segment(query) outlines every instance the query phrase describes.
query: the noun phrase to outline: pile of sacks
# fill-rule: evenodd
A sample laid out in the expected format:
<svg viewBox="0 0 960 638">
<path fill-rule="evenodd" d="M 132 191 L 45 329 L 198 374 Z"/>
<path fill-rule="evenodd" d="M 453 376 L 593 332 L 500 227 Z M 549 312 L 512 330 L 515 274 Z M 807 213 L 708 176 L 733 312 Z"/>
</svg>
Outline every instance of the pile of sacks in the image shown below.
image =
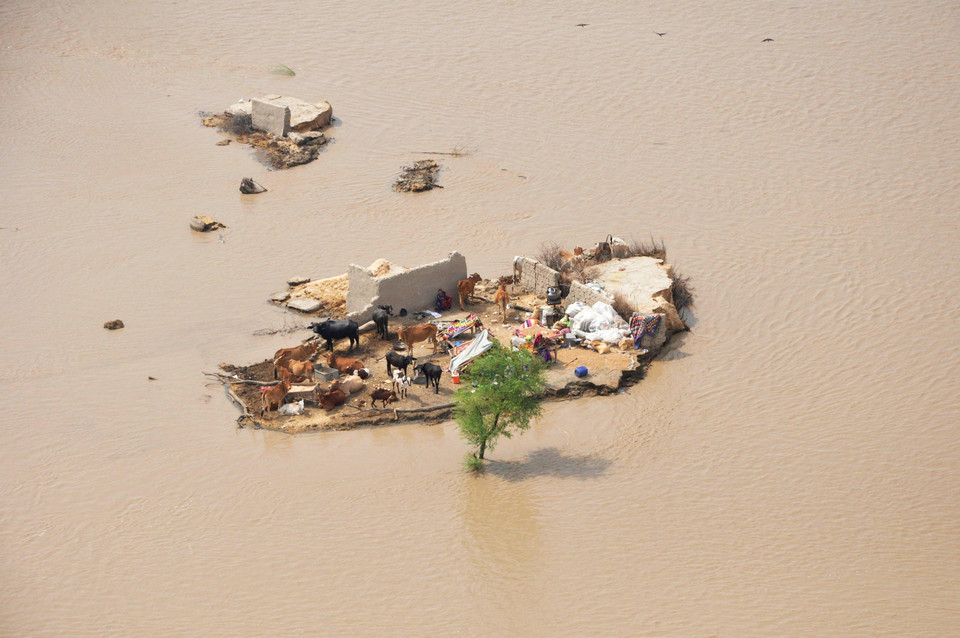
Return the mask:
<svg viewBox="0 0 960 638">
<path fill-rule="evenodd" d="M 576 302 L 567 307 L 566 314 L 571 319 L 571 331 L 573 335 L 586 341 L 599 341 L 611 344 L 617 344 L 630 335 L 629 325 L 613 308 L 610 304 L 603 302 L 597 302 L 591 306 L 587 306 L 581 302 Z"/>
</svg>

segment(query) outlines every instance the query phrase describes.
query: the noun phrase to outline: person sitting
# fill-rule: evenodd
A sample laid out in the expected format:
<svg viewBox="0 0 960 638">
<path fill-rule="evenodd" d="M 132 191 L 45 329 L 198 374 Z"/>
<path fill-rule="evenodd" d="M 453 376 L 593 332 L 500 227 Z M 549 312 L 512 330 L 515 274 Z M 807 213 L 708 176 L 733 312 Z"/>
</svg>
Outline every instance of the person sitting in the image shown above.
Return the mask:
<svg viewBox="0 0 960 638">
<path fill-rule="evenodd" d="M 452 304 L 452 298 L 442 289 L 438 289 L 435 308 L 436 312 L 440 312 L 451 309 Z"/>
</svg>

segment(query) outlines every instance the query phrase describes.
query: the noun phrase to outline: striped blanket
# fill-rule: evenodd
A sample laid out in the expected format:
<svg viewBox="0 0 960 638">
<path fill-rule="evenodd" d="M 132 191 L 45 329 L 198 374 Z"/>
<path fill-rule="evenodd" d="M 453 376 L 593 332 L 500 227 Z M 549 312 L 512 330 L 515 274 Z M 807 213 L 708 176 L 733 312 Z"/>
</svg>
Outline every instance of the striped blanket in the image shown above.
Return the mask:
<svg viewBox="0 0 960 638">
<path fill-rule="evenodd" d="M 483 328 L 482 324 L 476 314 L 469 314 L 466 318 L 456 321 L 439 331 L 438 336 L 442 341 L 447 341 L 471 329 L 475 330 Z"/>
</svg>

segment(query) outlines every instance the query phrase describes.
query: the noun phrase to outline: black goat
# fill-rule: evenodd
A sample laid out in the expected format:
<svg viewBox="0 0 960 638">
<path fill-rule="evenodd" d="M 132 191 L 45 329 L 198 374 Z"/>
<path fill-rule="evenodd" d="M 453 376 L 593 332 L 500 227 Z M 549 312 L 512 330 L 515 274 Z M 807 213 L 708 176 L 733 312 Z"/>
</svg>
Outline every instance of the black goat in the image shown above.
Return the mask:
<svg viewBox="0 0 960 638">
<path fill-rule="evenodd" d="M 394 350 L 386 354 L 387 370 L 388 377 L 392 377 L 392 368 L 402 369 L 405 375 L 409 374 L 407 370 L 410 364 L 415 363 L 416 359 L 415 357 L 402 355 Z"/>
<path fill-rule="evenodd" d="M 443 371 L 441 366 L 429 362 L 418 365 L 414 368 L 415 372 L 423 374 L 425 377 L 425 387 L 429 388 L 432 383 L 435 389 L 435 394 L 439 393 L 439 383 Z"/>
</svg>

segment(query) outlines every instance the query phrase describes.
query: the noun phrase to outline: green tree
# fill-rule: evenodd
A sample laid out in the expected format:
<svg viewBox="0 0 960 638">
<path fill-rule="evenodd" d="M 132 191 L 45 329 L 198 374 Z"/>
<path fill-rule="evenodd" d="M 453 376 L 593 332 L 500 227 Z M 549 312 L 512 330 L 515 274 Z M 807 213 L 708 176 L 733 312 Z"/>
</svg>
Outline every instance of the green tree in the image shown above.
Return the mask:
<svg viewBox="0 0 960 638">
<path fill-rule="evenodd" d="M 455 394 L 454 418 L 459 425 L 462 437 L 476 448 L 475 453 L 467 455 L 466 464 L 473 469 L 479 469 L 487 449 L 492 450 L 501 435 L 510 438 L 514 432 L 521 432 L 529 428 L 531 420 L 541 414 L 540 400 L 545 388 L 544 363 L 532 353 L 526 350 L 512 351 L 495 344 L 491 350 L 473 362 L 463 374 L 465 383 Z"/>
</svg>

